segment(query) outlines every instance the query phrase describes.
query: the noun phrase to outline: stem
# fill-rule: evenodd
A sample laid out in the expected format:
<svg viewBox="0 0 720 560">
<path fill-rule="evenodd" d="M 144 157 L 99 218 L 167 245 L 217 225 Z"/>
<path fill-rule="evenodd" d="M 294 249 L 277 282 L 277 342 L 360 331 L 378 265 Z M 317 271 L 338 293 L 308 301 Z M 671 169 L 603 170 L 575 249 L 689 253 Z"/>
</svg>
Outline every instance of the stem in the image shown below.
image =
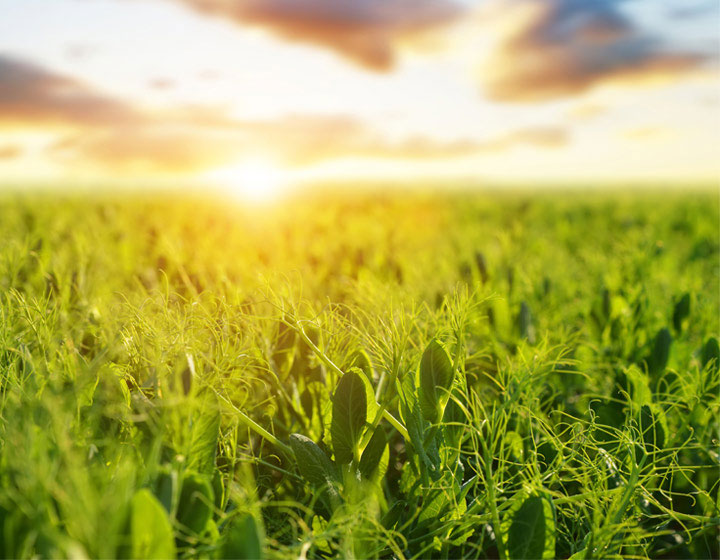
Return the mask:
<svg viewBox="0 0 720 560">
<path fill-rule="evenodd" d="M 303 340 L 316 355 L 319 359 L 323 361 L 327 367 L 328 367 L 340 376 L 344 375 L 344 372 L 321 350 L 316 346 L 304 331 L 304 330 L 299 324 L 295 323 L 295 324 L 284 321 L 283 322 L 298 333 Z"/>
<path fill-rule="evenodd" d="M 501 525 L 496 503 L 495 488 L 494 479 L 491 466 L 492 462 L 484 437 L 480 434 L 480 440 L 483 452 L 483 458 L 488 497 L 491 513 L 493 529 L 498 550 L 499 560 L 507 560 L 507 555 L 501 532 Z"/>
<path fill-rule="evenodd" d="M 215 390 L 216 395 L 228 405 L 232 408 L 242 422 L 249 428 L 272 444 L 281 449 L 288 456 L 293 457 L 294 455 L 291 447 L 284 443 L 253 420 L 246 414 L 238 408 L 230 401 Z"/>
<path fill-rule="evenodd" d="M 387 409 L 383 409 L 383 416 L 403 437 L 407 441 L 411 440 L 409 434 L 407 430 L 400 421 L 395 418 Z"/>
</svg>

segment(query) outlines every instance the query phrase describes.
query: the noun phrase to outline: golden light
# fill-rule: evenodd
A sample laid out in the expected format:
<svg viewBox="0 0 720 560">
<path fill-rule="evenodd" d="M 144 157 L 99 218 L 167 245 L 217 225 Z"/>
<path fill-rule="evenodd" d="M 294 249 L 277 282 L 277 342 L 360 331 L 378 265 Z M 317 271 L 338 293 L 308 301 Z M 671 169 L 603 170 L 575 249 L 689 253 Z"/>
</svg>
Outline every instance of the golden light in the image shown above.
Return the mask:
<svg viewBox="0 0 720 560">
<path fill-rule="evenodd" d="M 205 174 L 203 178 L 218 186 L 246 202 L 260 203 L 269 202 L 279 197 L 291 184 L 290 172 L 269 159 L 248 159 L 227 167 L 220 168 Z"/>
</svg>

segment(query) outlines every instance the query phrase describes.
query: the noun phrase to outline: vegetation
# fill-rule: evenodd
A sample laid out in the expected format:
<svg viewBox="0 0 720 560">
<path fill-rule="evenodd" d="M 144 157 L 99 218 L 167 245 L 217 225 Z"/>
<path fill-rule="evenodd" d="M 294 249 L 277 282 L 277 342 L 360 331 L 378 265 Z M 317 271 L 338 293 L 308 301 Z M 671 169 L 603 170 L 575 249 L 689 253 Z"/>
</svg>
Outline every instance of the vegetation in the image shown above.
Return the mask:
<svg viewBox="0 0 720 560">
<path fill-rule="evenodd" d="M 55 195 L 4 195 L 0 209 L 0 557 L 266 558 L 718 558 L 719 415 L 720 221 L 717 195 L 705 192 L 631 194 L 363 194 L 296 197 L 274 208 L 245 209 L 200 197 L 61 198 Z"/>
</svg>

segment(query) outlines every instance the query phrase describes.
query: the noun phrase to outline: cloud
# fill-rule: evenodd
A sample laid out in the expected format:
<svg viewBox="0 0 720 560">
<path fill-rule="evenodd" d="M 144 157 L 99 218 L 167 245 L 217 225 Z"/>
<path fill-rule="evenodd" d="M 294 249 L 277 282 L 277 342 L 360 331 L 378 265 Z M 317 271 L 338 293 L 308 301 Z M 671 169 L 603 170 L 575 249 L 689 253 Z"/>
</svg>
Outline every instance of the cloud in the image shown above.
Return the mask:
<svg viewBox="0 0 720 560">
<path fill-rule="evenodd" d="M 49 156 L 68 165 L 86 167 L 105 172 L 109 171 L 125 174 L 182 174 L 215 167 L 225 164 L 237 157 L 236 145 L 218 136 L 179 126 L 163 126 L 158 123 L 148 123 L 101 130 L 87 131 L 61 139 L 49 149 Z"/>
<path fill-rule="evenodd" d="M 705 0 L 700 2 L 692 3 L 691 1 L 685 0 L 681 6 L 673 7 L 669 9 L 667 14 L 668 18 L 686 20 L 696 19 L 709 16 L 717 18 L 718 12 L 718 4 L 716 0 L 709 1 Z"/>
<path fill-rule="evenodd" d="M 494 154 L 522 146 L 541 148 L 558 148 L 568 143 L 568 134 L 563 128 L 545 127 L 520 129 L 488 140 L 461 139 L 454 141 L 438 141 L 425 136 L 416 136 L 390 142 L 378 132 L 358 120 L 348 116 L 294 115 L 267 121 L 247 121 L 223 120 L 220 115 L 209 115 L 162 123 L 150 121 L 144 125 L 86 132 L 66 138 L 51 148 L 51 155 L 68 163 L 84 163 L 100 169 L 128 173 L 185 173 L 221 167 L 246 158 L 271 157 L 281 165 L 308 166 L 319 162 L 348 157 L 378 159 L 433 160 Z"/>
<path fill-rule="evenodd" d="M 21 147 L 13 145 L 2 145 L 0 148 L 0 160 L 5 160 L 18 158 L 22 153 L 23 151 Z"/>
<path fill-rule="evenodd" d="M 222 110 L 204 107 L 187 107 L 161 112 L 150 112 L 104 95 L 75 80 L 33 64 L 3 56 L 0 60 L 0 127 L 2 123 L 25 127 L 48 127 L 60 122 L 60 138 L 46 152 L 51 158 L 67 165 L 128 174 L 174 174 L 189 173 L 220 167 L 248 157 L 272 157 L 283 165 L 304 166 L 338 158 L 405 159 L 427 160 L 477 156 L 505 151 L 520 146 L 552 148 L 567 144 L 567 133 L 564 129 L 549 127 L 519 129 L 488 140 L 464 139 L 444 142 L 422 134 L 392 141 L 361 120 L 347 115 L 292 115 L 270 120 L 236 120 Z M 9 158 L 17 155 L 14 149 L 6 148 L 0 155 Z"/>
<path fill-rule="evenodd" d="M 98 93 L 72 78 L 60 75 L 29 62 L 0 54 L 0 126 L 20 123 L 25 126 L 33 124 L 44 126 L 55 124 L 72 125 L 106 125 L 124 122 L 138 118 L 135 110 L 123 103 Z"/>
<path fill-rule="evenodd" d="M 493 100 L 515 102 L 530 102 L 550 100 L 580 94 L 607 81 L 620 80 L 639 82 L 643 80 L 671 76 L 687 71 L 706 61 L 707 57 L 698 53 L 672 51 L 657 37 L 647 34 L 621 10 L 622 0 L 500 0 L 500 5 L 516 18 L 491 56 L 482 78 L 486 94 Z"/>
<path fill-rule="evenodd" d="M 283 39 L 317 45 L 334 50 L 341 55 L 369 69 L 376 71 L 386 71 L 392 68 L 396 61 L 400 44 L 414 40 L 458 20 L 467 12 L 468 8 L 452 0 L 202 0 L 175 0 L 203 12 L 227 18 L 239 24 L 262 27 Z"/>
</svg>

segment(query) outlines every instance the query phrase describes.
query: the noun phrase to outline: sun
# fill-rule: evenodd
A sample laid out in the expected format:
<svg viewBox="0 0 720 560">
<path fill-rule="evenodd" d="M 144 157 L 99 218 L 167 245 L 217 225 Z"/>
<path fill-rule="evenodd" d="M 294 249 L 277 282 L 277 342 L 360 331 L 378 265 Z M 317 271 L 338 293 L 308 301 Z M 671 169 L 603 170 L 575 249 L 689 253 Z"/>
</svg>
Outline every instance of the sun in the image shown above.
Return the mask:
<svg viewBox="0 0 720 560">
<path fill-rule="evenodd" d="M 289 172 L 269 159 L 247 159 L 227 167 L 220 168 L 205 174 L 204 178 L 217 185 L 231 194 L 247 202 L 260 203 L 269 202 L 279 197 L 290 184 Z"/>
</svg>

